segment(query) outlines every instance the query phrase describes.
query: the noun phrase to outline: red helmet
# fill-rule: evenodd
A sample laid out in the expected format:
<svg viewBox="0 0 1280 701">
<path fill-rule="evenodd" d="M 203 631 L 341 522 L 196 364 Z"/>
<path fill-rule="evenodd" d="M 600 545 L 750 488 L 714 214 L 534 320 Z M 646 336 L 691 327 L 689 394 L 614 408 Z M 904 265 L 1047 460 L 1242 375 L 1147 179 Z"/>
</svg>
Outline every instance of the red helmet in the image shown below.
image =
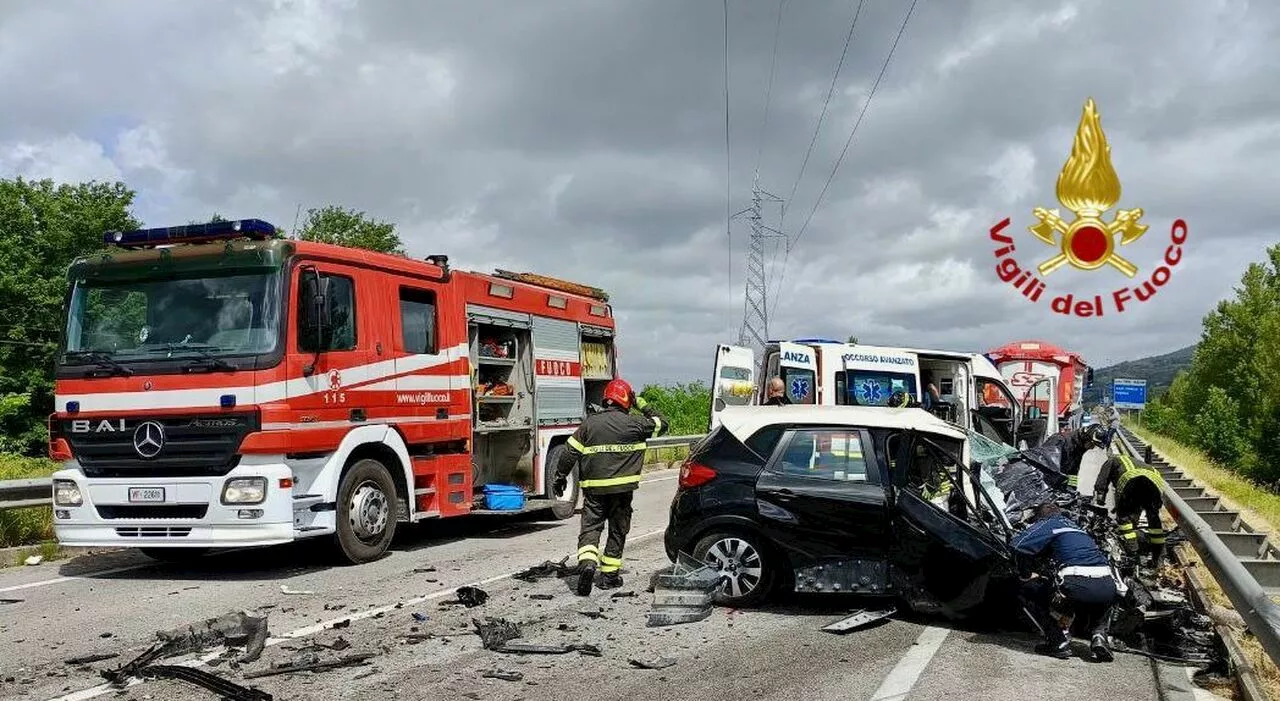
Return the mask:
<svg viewBox="0 0 1280 701">
<path fill-rule="evenodd" d="M 632 387 L 625 381 L 621 379 L 614 379 L 607 384 L 603 396 L 604 400 L 613 402 L 624 409 L 630 409 L 631 405 Z"/>
</svg>

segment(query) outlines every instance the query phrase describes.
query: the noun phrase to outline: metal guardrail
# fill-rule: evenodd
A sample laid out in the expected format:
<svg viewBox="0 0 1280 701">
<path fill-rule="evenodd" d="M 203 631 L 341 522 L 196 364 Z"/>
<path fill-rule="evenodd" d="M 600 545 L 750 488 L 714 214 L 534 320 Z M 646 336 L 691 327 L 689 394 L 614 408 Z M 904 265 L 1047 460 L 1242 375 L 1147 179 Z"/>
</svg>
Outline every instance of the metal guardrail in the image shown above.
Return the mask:
<svg viewBox="0 0 1280 701">
<path fill-rule="evenodd" d="M 52 485 L 50 477 L 31 479 L 0 481 L 0 511 L 9 509 L 51 506 L 51 495 Z M 701 440 L 706 434 L 669 436 L 652 439 L 647 442 L 650 449 L 670 448 L 691 445 Z"/>
<path fill-rule="evenodd" d="M 1270 593 L 1280 593 L 1280 561 L 1276 558 L 1277 550 L 1264 534 L 1254 532 L 1245 525 L 1237 512 L 1224 509 L 1219 498 L 1209 493 L 1125 427 L 1116 435 L 1127 452 L 1158 469 L 1165 478 L 1164 493 L 1166 507 L 1178 522 L 1186 536 L 1251 632 L 1257 639 L 1273 662 L 1280 664 L 1280 607 L 1270 597 Z"/>
</svg>

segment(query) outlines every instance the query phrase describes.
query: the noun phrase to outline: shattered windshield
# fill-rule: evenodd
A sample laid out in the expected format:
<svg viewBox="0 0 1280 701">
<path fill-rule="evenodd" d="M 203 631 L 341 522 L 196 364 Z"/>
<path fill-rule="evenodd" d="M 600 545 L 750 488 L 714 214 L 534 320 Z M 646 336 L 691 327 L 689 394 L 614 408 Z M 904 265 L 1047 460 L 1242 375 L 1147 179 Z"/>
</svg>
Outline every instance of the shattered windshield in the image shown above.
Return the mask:
<svg viewBox="0 0 1280 701">
<path fill-rule="evenodd" d="M 116 281 L 77 281 L 68 310 L 66 360 L 70 364 L 88 355 L 106 356 L 118 362 L 145 361 L 175 357 L 259 354 L 273 351 L 277 343 L 280 313 L 279 276 L 275 272 L 193 278 Z"/>
</svg>

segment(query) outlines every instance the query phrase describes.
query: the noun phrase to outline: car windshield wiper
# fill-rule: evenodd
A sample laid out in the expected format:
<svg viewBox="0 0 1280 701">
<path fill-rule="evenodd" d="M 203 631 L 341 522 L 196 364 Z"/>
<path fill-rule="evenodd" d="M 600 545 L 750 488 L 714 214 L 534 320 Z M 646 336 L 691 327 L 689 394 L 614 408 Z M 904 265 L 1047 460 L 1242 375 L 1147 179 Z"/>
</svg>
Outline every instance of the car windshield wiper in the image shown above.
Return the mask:
<svg viewBox="0 0 1280 701">
<path fill-rule="evenodd" d="M 133 376 L 133 370 L 115 360 L 107 352 L 86 350 L 87 351 L 70 351 L 65 354 L 69 360 L 88 361 L 100 368 L 108 370 L 110 375 Z M 85 375 L 93 375 L 98 372 L 90 369 Z"/>
</svg>

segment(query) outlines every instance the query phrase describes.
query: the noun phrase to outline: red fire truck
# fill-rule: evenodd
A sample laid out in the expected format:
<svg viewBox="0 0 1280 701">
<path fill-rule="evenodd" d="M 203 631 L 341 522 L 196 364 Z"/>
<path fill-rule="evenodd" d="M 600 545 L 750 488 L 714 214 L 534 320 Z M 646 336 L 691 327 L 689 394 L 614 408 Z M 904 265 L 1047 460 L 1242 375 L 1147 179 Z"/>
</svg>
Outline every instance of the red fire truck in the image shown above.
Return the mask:
<svg viewBox="0 0 1280 701">
<path fill-rule="evenodd" d="M 251 220 L 107 233 L 107 251 L 78 259 L 70 266 L 66 329 L 57 367 L 55 413 L 50 416 L 50 455 L 64 466 L 53 478 L 56 538 L 65 545 L 138 547 L 160 559 L 184 557 L 210 548 L 269 545 L 308 537 L 331 536 L 341 556 L 355 564 L 384 554 L 399 523 L 508 509 L 543 510 L 562 520 L 573 515 L 578 487 L 555 499 L 549 476 L 565 441 L 616 374 L 615 327 L 607 295 L 595 288 L 541 276 L 500 271 L 490 274 L 451 270 L 444 255 L 420 260 L 324 244 L 282 239 L 268 222 Z"/>
<path fill-rule="evenodd" d="M 1061 411 L 1060 421 L 1062 426 L 1077 428 L 1082 414 L 1083 391 L 1092 383 L 1093 370 L 1085 363 L 1081 355 L 1044 341 L 1029 340 L 1012 342 L 990 351 L 985 354 L 996 366 L 1016 391 L 1032 388 L 1045 377 L 1056 377 L 1058 394 L 1057 405 Z M 1048 412 L 1049 401 L 1042 390 L 1037 390 L 1027 399 L 1027 406 L 1039 406 L 1042 412 Z"/>
</svg>

